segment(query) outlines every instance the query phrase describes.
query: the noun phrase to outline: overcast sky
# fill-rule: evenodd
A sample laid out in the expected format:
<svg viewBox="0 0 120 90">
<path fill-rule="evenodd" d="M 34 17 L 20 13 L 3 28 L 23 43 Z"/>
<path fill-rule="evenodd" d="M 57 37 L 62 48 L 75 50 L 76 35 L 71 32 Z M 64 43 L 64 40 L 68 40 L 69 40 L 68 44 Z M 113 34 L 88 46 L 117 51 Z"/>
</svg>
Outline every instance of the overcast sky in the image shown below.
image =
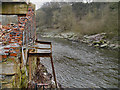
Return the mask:
<svg viewBox="0 0 120 90">
<path fill-rule="evenodd" d="M 65 1 L 70 2 L 76 2 L 74 1 L 81 2 L 85 2 L 83 3 L 90 2 L 116 2 L 120 1 L 120 0 L 31 0 L 29 1 L 35 4 L 36 4 L 36 9 L 40 8 L 43 4 L 43 3 L 48 2 L 52 2 L 50 1 L 55 2 L 67 2 Z"/>
</svg>

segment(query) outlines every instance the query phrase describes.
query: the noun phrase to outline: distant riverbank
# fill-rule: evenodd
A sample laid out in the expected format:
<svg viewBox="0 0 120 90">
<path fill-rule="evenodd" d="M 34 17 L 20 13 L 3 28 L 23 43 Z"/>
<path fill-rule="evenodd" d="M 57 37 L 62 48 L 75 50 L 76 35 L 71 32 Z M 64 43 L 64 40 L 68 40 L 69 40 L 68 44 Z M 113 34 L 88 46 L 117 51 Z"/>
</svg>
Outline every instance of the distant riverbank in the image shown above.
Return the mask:
<svg viewBox="0 0 120 90">
<path fill-rule="evenodd" d="M 42 37 L 57 38 L 67 39 L 68 40 L 73 41 L 80 42 L 88 44 L 88 46 L 91 46 L 101 48 L 105 48 L 114 50 L 118 50 L 120 48 L 120 44 L 119 46 L 118 41 L 115 41 L 113 42 L 107 39 L 107 37 L 106 33 L 101 33 L 93 35 L 85 35 L 81 37 L 80 37 L 76 34 L 72 32 L 63 33 L 62 31 L 62 33 L 58 33 L 48 32 L 46 34 L 46 32 L 39 35 Z"/>
</svg>

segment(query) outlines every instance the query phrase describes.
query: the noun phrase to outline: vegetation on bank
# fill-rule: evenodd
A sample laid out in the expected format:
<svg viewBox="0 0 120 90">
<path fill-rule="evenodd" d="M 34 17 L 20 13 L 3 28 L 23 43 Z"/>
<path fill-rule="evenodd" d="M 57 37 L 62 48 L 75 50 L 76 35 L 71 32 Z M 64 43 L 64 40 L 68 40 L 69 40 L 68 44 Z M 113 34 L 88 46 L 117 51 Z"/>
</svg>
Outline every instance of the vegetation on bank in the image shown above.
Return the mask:
<svg viewBox="0 0 120 90">
<path fill-rule="evenodd" d="M 41 8 L 36 11 L 37 32 L 51 32 L 51 29 L 55 31 L 58 31 L 58 33 L 67 32 L 73 32 L 79 36 L 80 37 L 84 36 L 85 35 L 92 35 L 100 33 L 106 33 L 107 35 L 107 39 L 114 41 L 118 39 L 118 3 L 101 3 L 99 2 L 89 3 L 73 2 L 69 3 L 61 2 L 63 3 L 52 2 L 48 2 L 50 3 L 45 3 Z"/>
</svg>

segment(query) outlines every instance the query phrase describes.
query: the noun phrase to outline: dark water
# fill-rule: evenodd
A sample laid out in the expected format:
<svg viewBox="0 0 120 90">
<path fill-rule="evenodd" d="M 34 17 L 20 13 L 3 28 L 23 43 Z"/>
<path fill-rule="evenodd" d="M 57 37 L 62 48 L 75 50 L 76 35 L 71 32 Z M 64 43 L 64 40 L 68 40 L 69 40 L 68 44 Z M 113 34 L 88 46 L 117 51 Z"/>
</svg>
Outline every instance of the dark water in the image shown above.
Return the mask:
<svg viewBox="0 0 120 90">
<path fill-rule="evenodd" d="M 39 40 L 42 40 L 51 41 L 53 46 L 53 55 L 55 68 L 57 79 L 57 80 L 63 87 L 67 87 L 71 88 L 75 87 L 76 88 L 101 88 L 99 87 L 108 88 L 114 88 L 118 87 L 118 53 L 117 51 L 102 49 L 95 48 L 89 47 L 85 44 L 69 41 L 61 39 L 57 39 L 43 38 L 45 39 L 39 38 Z M 50 59 L 46 58 L 41 58 L 41 62 L 46 66 L 49 72 L 53 71 L 51 69 Z"/>
</svg>

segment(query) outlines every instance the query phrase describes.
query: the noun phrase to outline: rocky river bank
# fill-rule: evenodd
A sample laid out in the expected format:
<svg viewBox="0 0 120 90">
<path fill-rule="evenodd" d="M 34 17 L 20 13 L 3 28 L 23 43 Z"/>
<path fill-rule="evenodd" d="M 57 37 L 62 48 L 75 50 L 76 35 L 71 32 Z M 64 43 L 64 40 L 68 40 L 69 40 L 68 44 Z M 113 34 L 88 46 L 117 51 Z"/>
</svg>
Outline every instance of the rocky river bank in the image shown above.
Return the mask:
<svg viewBox="0 0 120 90">
<path fill-rule="evenodd" d="M 65 39 L 72 41 L 80 42 L 88 44 L 88 46 L 91 46 L 101 48 L 105 48 L 117 50 L 120 48 L 120 44 L 119 46 L 118 41 L 117 43 L 113 43 L 113 42 L 107 39 L 107 34 L 106 33 L 102 33 L 93 35 L 85 35 L 81 37 L 80 37 L 76 34 L 72 32 L 68 32 L 70 33 L 65 33 L 55 34 L 51 33 L 53 34 L 47 33 L 45 33 L 40 36 L 45 37 L 56 38 L 60 38 Z"/>
</svg>

